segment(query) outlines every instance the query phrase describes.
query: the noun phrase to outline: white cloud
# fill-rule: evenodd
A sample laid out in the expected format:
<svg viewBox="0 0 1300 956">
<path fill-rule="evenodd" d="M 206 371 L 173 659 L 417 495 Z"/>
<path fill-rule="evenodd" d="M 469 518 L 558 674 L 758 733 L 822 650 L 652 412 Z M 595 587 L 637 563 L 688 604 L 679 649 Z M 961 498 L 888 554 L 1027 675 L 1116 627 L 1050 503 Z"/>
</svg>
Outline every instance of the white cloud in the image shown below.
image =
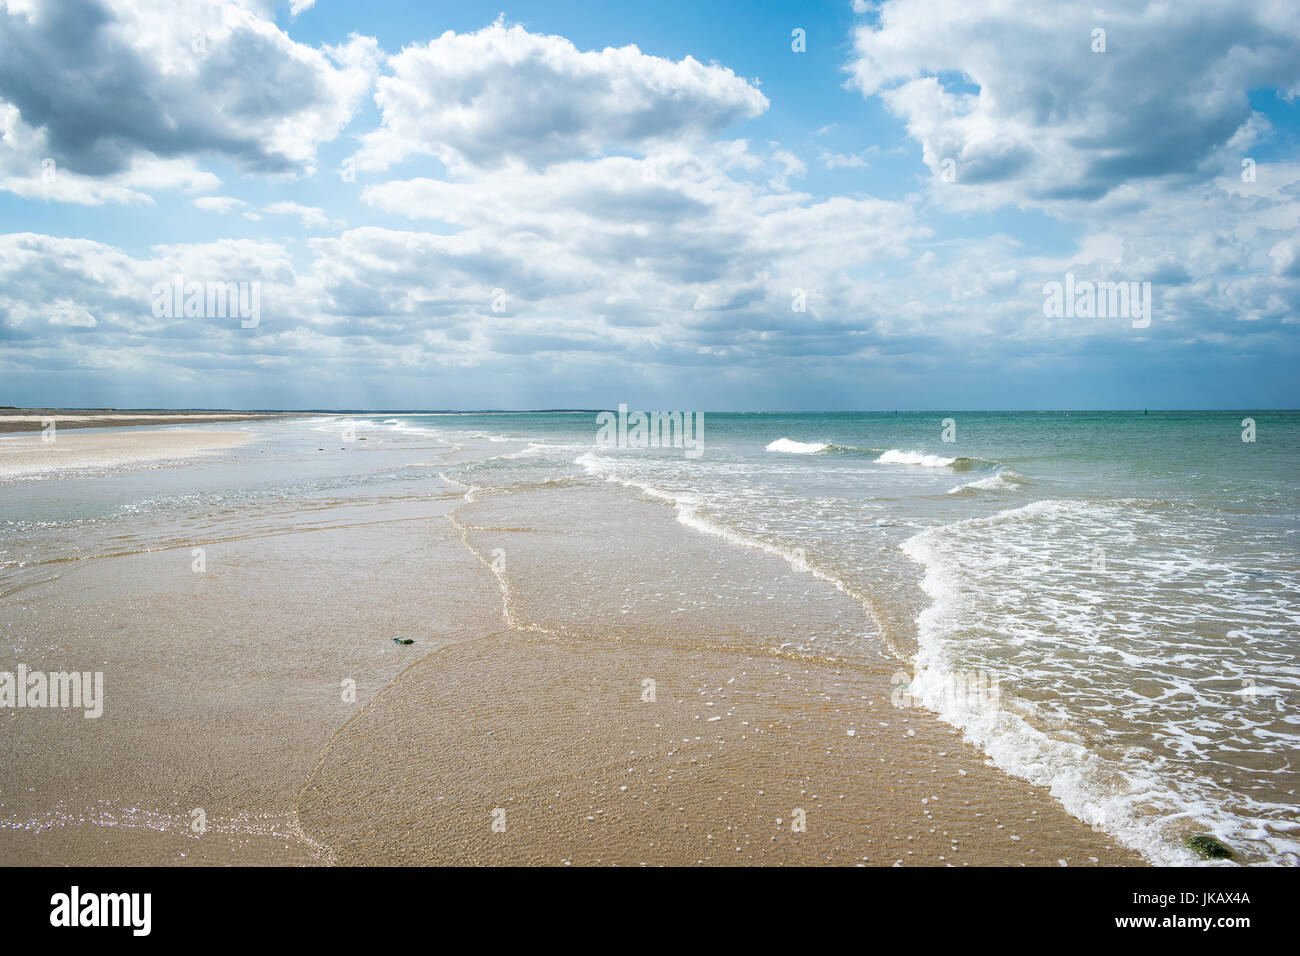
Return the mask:
<svg viewBox="0 0 1300 956">
<path fill-rule="evenodd" d="M 496 24 L 472 34 L 447 34 L 392 57 L 377 94 L 384 124 L 363 139 L 361 157 L 378 169 L 409 157 L 435 157 L 447 165 L 360 188 L 371 225 L 346 230 L 330 200 L 351 201 L 353 186 L 313 181 L 310 205 L 222 186 L 195 158 L 219 152 L 256 170 L 311 175 L 317 146 L 335 134 L 346 104 L 373 68 L 374 41 L 354 41 L 349 53 L 313 51 L 282 36 L 255 5 L 234 10 L 229 42 L 247 66 L 224 92 L 196 91 L 196 67 L 163 43 L 186 39 L 176 23 L 130 41 L 148 85 L 174 73 L 180 93 L 153 106 L 207 109 L 249 97 L 247 140 L 221 139 L 230 116 L 174 116 L 181 137 L 162 155 L 154 115 L 132 100 L 120 116 L 100 120 L 70 155 L 119 165 L 86 173 L 57 160 L 54 178 L 41 177 L 41 159 L 72 142 L 57 119 L 31 126 L 16 104 L 0 104 L 0 186 L 34 199 L 148 204 L 157 189 L 187 189 L 184 205 L 232 218 L 192 217 L 200 229 L 268 219 L 315 233 L 289 245 L 241 240 L 159 246 L 140 256 L 104 243 L 31 234 L 0 236 L 0 368 L 156 369 L 200 379 L 215 368 L 237 383 L 261 370 L 339 369 L 348 380 L 387 381 L 386 369 L 542 367 L 575 380 L 644 374 L 648 363 L 686 376 L 697 370 L 764 379 L 814 368 L 878 368 L 943 353 L 993 363 L 1095 340 L 1109 349 L 1135 341 L 1131 326 L 1044 317 L 1041 284 L 1071 271 L 1084 280 L 1151 280 L 1158 300 L 1151 336 L 1204 344 L 1246 327 L 1257 348 L 1300 311 L 1300 166 L 1260 161 L 1257 182 L 1241 181 L 1238 154 L 1269 134 L 1266 121 L 1240 106 L 1240 82 L 1287 73 L 1266 49 L 1247 64 L 1201 39 L 1213 77 L 1194 70 L 1186 104 L 1163 78 L 1146 87 L 1124 44 L 1176 75 L 1189 76 L 1187 64 L 1151 52 L 1163 23 L 1172 43 L 1187 38 L 1173 6 L 1110 20 L 1110 66 L 1043 65 L 1064 58 L 1046 15 L 1010 4 L 977 21 L 937 0 L 918 5 L 894 0 L 858 40 L 857 80 L 901 116 L 931 165 L 953 152 L 959 179 L 895 199 L 811 194 L 804 160 L 783 144 L 716 139 L 723 128 L 767 108 L 755 85 L 722 68 L 649 56 L 632 47 L 583 53 L 566 40 Z M 254 331 L 207 320 L 158 319 L 148 310 L 152 283 L 179 273 L 198 280 L 262 282 L 262 324 Z M 1044 253 L 1028 228 L 971 216 L 957 232 L 936 238 L 926 221 L 1009 202 L 1031 205 L 1064 221 Z M 112 18 L 81 30 L 112 39 L 105 60 L 46 74 L 120 76 L 125 55 Z M 263 86 L 303 83 L 312 118 L 289 130 L 295 107 Z M 872 150 L 846 155 L 814 147 L 824 168 L 864 168 Z M 1186 151 L 1170 159 L 1151 144 L 1188 133 Z M 1268 4 L 1243 16 L 1244 31 L 1279 14 Z M 76 89 L 58 94 L 79 110 L 94 98 Z M 1167 98 L 1166 130 L 1145 97 Z M 492 311 L 494 289 L 506 290 L 507 310 Z M 807 312 L 791 309 L 796 292 L 806 294 Z M 1148 128 L 1133 130 L 1129 108 Z"/>
<path fill-rule="evenodd" d="M 448 32 L 427 44 L 410 46 L 386 60 L 390 73 L 376 80 L 376 99 L 382 114 L 382 127 L 366 136 L 356 162 L 361 169 L 381 170 L 411 155 L 432 155 L 453 168 L 497 168 L 514 161 L 539 169 L 553 163 L 623 150 L 643 151 L 659 144 L 706 135 L 764 112 L 769 102 L 757 88 L 723 67 L 703 65 L 689 56 L 679 62 L 644 54 L 634 46 L 583 52 L 563 37 L 539 35 L 499 22 L 473 33 Z"/>
<path fill-rule="evenodd" d="M 1300 7 L 1286 0 L 1227 5 L 1211 0 L 1143 4 L 1104 10 L 1087 0 L 1043 4 L 1030 0 L 1008 0 L 991 8 L 958 0 L 886 0 L 875 20 L 855 28 L 851 84 L 869 96 L 877 96 L 906 123 L 908 133 L 922 145 L 924 161 L 937 176 L 949 160 L 956 180 L 946 192 L 953 201 L 987 205 L 1099 198 L 1122 185 L 1167 177 L 1193 183 L 1211 178 L 1226 164 L 1226 151 L 1246 148 L 1268 125 L 1252 112 L 1247 92 L 1263 87 L 1288 88 L 1300 81 Z M 1095 29 L 1105 30 L 1105 52 L 1093 52 Z"/>
<path fill-rule="evenodd" d="M 304 227 L 311 228 L 328 228 L 341 227 L 342 223 L 327 216 L 322 208 L 303 205 L 289 201 L 278 201 L 265 206 L 262 211 L 274 215 L 290 215 L 299 217 Z"/>
<path fill-rule="evenodd" d="M 193 205 L 202 210 L 226 214 L 232 210 L 246 205 L 243 200 L 227 196 L 212 196 L 208 197 L 201 197 L 194 200 Z"/>
<path fill-rule="evenodd" d="M 870 164 L 862 154 L 841 154 L 822 149 L 820 156 L 823 166 L 828 169 L 845 168 L 867 168 Z"/>
<path fill-rule="evenodd" d="M 1273 246 L 1269 251 L 1269 255 L 1272 260 L 1274 272 L 1279 276 L 1300 277 L 1300 242 L 1295 239 L 1288 239 Z"/>
<path fill-rule="evenodd" d="M 0 186 L 20 194 L 77 202 L 143 202 L 142 191 L 169 188 L 214 188 L 215 180 L 192 165 L 195 157 L 220 153 L 255 171 L 290 173 L 310 166 L 318 145 L 335 137 L 369 88 L 379 50 L 372 39 L 353 36 L 342 46 L 317 49 L 293 41 L 271 21 L 262 3 L 215 0 L 37 0 L 32 4 L 0 6 L 0 111 L 5 136 L 0 144 Z M 47 157 L 68 177 L 69 189 L 44 193 L 34 184 Z"/>
</svg>

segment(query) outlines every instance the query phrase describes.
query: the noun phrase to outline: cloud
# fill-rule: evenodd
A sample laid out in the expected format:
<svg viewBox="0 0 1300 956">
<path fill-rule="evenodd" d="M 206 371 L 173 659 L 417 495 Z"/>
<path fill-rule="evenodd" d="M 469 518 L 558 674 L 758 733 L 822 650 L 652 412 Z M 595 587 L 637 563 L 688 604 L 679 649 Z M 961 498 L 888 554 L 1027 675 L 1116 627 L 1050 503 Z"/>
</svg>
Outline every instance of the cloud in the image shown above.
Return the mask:
<svg viewBox="0 0 1300 956">
<path fill-rule="evenodd" d="M 262 211 L 274 215 L 290 215 L 299 217 L 304 227 L 311 228 L 339 228 L 344 224 L 340 221 L 332 219 L 319 207 L 308 206 L 289 201 L 278 201 L 265 206 Z"/>
<path fill-rule="evenodd" d="M 211 191 L 221 184 L 217 176 L 202 170 L 189 158 L 163 159 L 144 153 L 133 154 L 125 167 L 109 175 L 88 175 L 65 167 L 52 155 L 44 133 L 25 124 L 16 106 L 0 102 L 0 189 L 28 199 L 89 205 L 112 203 L 148 205 L 153 203 L 152 192 L 165 189 L 181 189 L 191 192 Z"/>
<path fill-rule="evenodd" d="M 0 109 L 6 133 L 0 147 L 0 171 L 7 189 L 30 195 L 23 182 L 39 178 L 42 160 L 50 158 L 79 185 L 91 179 L 109 184 L 90 198 L 84 189 L 45 197 L 75 201 L 141 201 L 133 187 L 164 188 L 175 184 L 157 173 L 183 169 L 196 178 L 193 157 L 221 154 L 254 171 L 292 174 L 312 163 L 318 145 L 337 136 L 368 89 L 379 50 L 373 40 L 355 36 L 342 46 L 317 49 L 293 41 L 269 19 L 260 4 L 202 0 L 38 0 L 0 6 Z"/>
<path fill-rule="evenodd" d="M 817 199 L 768 182 L 789 161 L 778 152 L 756 155 L 731 142 L 698 153 L 683 148 L 640 159 L 616 157 L 556 164 L 541 172 L 520 168 L 458 183 L 419 178 L 373 186 L 363 196 L 374 209 L 440 222 L 453 231 L 365 227 L 307 241 L 311 260 L 300 270 L 278 244 L 240 241 L 155 247 L 149 257 L 135 258 L 106 244 L 25 234 L 0 237 L 0 333 L 15 354 L 70 348 L 89 362 L 105 350 L 132 348 L 183 368 L 199 367 L 238 335 L 273 354 L 286 334 L 324 360 L 345 342 L 352 361 L 475 365 L 509 355 L 606 353 L 614 358 L 651 342 L 662 360 L 686 363 L 778 356 L 784 348 L 803 354 L 844 354 L 846 334 L 870 325 L 864 314 L 835 319 L 827 307 L 866 302 L 865 285 L 852 277 L 867 263 L 900 262 L 910 243 L 928 235 L 905 204 L 869 199 Z M 261 281 L 263 326 L 247 332 L 201 320 L 158 320 L 146 310 L 151 286 L 178 273 L 198 281 Z M 287 202 L 271 204 L 264 212 L 312 218 L 321 211 Z M 70 342 L 70 317 L 91 315 L 99 324 Z M 189 335 L 197 347 L 193 355 L 163 350 L 160 343 Z M 808 312 L 792 311 L 792 298 L 801 290 L 808 299 Z M 204 206 L 239 208 L 214 195 Z M 502 291 L 505 309 L 492 308 Z"/>
<path fill-rule="evenodd" d="M 381 170 L 412 155 L 434 156 L 452 168 L 497 168 L 515 162 L 537 169 L 559 162 L 621 151 L 642 151 L 664 143 L 705 136 L 762 113 L 769 103 L 756 87 L 724 67 L 704 65 L 689 56 L 677 62 L 643 53 L 635 46 L 583 52 L 563 37 L 539 35 L 499 21 L 472 34 L 448 32 L 427 44 L 410 46 L 385 61 L 390 72 L 377 79 L 375 98 L 382 115 L 382 127 L 366 136 L 356 164 L 362 169 Z"/>
<path fill-rule="evenodd" d="M 1269 254 L 1272 260 L 1274 272 L 1279 276 L 1300 277 L 1300 243 L 1293 239 L 1288 239 L 1275 245 L 1270 249 Z"/>
<path fill-rule="evenodd" d="M 863 154 L 841 154 L 822 149 L 820 155 L 823 166 L 828 169 L 845 168 L 867 168 L 870 164 Z"/>
<path fill-rule="evenodd" d="M 1285 0 L 1226 5 L 1210 0 L 1144 4 L 1104 11 L 1087 0 L 1069 0 L 1046 7 L 1031 0 L 1009 0 L 992 8 L 956 0 L 886 0 L 871 21 L 854 28 L 850 84 L 868 96 L 879 96 L 922 146 L 925 164 L 938 175 L 948 160 L 963 200 L 988 205 L 1098 199 L 1125 184 L 1167 177 L 1193 183 L 1213 178 L 1227 161 L 1226 150 L 1246 147 L 1268 127 L 1252 110 L 1247 93 L 1260 88 L 1288 89 L 1300 81 L 1300 8 Z M 1105 30 L 1105 52 L 1094 52 L 1095 30 Z"/>
<path fill-rule="evenodd" d="M 742 144 L 727 143 L 701 152 L 682 148 L 639 159 L 616 157 L 558 164 L 540 172 L 524 169 L 498 172 L 463 183 L 424 179 L 390 182 L 365 189 L 363 199 L 379 210 L 413 219 L 434 220 L 463 227 L 456 237 L 515 253 L 521 263 L 545 263 L 548 275 L 570 275 L 573 287 L 606 290 L 584 305 L 606 315 L 638 312 L 640 322 L 653 315 L 678 316 L 674 309 L 695 308 L 694 302 L 733 302 L 744 288 L 775 310 L 788 313 L 792 288 L 838 284 L 840 270 L 852 272 L 869 260 L 899 258 L 912 240 L 925 233 L 906 204 L 870 199 L 836 198 L 819 202 L 809 195 L 788 191 L 781 180 L 790 163 L 781 150 L 756 156 Z M 639 289 L 646 302 L 615 295 L 611 299 L 622 304 L 611 310 L 602 300 L 610 291 Z M 514 285 L 510 274 L 503 273 L 496 284 Z M 720 291 L 704 292 L 708 284 L 718 284 Z"/>
<path fill-rule="evenodd" d="M 1007 379 L 1024 367 L 1064 368 L 1083 351 L 1132 363 L 1235 352 L 1249 362 L 1282 362 L 1296 350 L 1290 330 L 1300 312 L 1300 164 L 1260 156 L 1255 179 L 1242 180 L 1239 153 L 1270 133 L 1266 119 L 1240 106 L 1242 83 L 1289 75 L 1267 45 L 1207 58 L 1208 77 L 1156 43 L 1164 23 L 1172 45 L 1187 39 L 1176 6 L 1109 19 L 1107 63 L 1066 64 L 1046 16 L 1013 4 L 978 21 L 938 0 L 919 7 L 894 0 L 859 35 L 855 80 L 899 114 L 930 164 L 955 155 L 958 180 L 886 199 L 820 192 L 825 183 L 788 144 L 719 137 L 768 105 L 755 84 L 719 67 L 649 56 L 632 47 L 583 53 L 567 40 L 500 24 L 409 46 L 387 61 L 376 89 L 382 124 L 363 137 L 360 157 L 377 169 L 415 157 L 427 166 L 361 185 L 366 226 L 348 229 L 357 187 L 315 180 L 304 193 L 243 191 L 245 173 L 311 172 L 316 148 L 336 133 L 339 97 L 301 100 L 323 124 L 282 130 L 295 114 L 278 89 L 261 98 L 263 78 L 368 75 L 378 48 L 356 41 L 351 66 L 285 38 L 257 5 L 234 8 L 229 44 L 245 44 L 247 61 L 228 89 L 199 89 L 183 19 L 124 38 L 119 25 L 144 14 L 116 9 L 82 31 L 98 45 L 81 66 L 43 64 L 50 77 L 86 77 L 86 89 L 53 89 L 59 102 L 113 112 L 93 79 L 142 78 L 118 116 L 100 116 L 77 143 L 55 118 L 0 102 L 0 186 L 33 200 L 151 204 L 159 188 L 194 193 L 141 217 L 117 239 L 107 216 L 104 242 L 25 233 L 0 236 L 0 366 L 12 381 L 70 381 L 123 371 L 134 382 L 211 383 L 213 404 L 299 388 L 306 404 L 375 402 L 332 385 L 414 382 L 399 405 L 425 400 L 430 374 L 450 390 L 446 370 L 471 370 L 484 391 L 524 380 L 541 401 L 632 381 L 744 383 L 751 404 L 777 383 L 791 396 L 864 382 L 911 381 L 913 401 L 936 402 L 933 384 Z M 1042 285 L 1072 272 L 1081 281 L 1151 281 L 1156 304 L 1152 325 L 1044 316 Z M 262 324 L 249 330 L 219 318 L 158 318 L 149 310 L 152 286 L 179 274 L 196 281 L 261 283 Z M 156 246 L 142 253 L 133 241 L 176 208 L 202 228 L 237 229 L 245 219 L 310 230 L 283 243 L 235 239 Z M 1149 147 L 1124 112 L 1131 104 L 1156 143 L 1187 133 L 1185 153 L 1127 166 L 1115 158 Z M 845 155 L 814 146 L 812 156 L 825 168 L 862 168 L 876 148 Z M 241 83 L 255 119 L 245 128 L 220 111 Z M 1241 12 L 1240 43 L 1280 10 L 1267 5 Z M 208 154 L 234 159 L 230 185 L 196 165 Z M 1135 60 L 1183 76 L 1191 104 Z M 1034 206 L 1032 214 L 954 216 L 1008 203 Z M 17 3 L 0 1 L 0 23 L 30 20 Z M 453 388 L 444 403 L 501 404 L 496 394 L 472 400 Z M 1155 117 L 1146 96 L 1167 97 L 1169 117 Z M 53 155 L 60 148 L 86 161 L 81 169 Z M 153 127 L 174 124 L 174 145 Z M 1066 6 L 1067 30 L 1083 8 Z M 1222 43 L 1200 37 L 1198 54 Z"/>
<path fill-rule="evenodd" d="M 1300 166 L 1263 167 L 1273 185 L 1250 198 L 1256 214 L 1245 217 L 1232 177 L 1189 195 L 1172 189 L 1153 220 L 1141 216 L 1094 223 L 1075 248 L 1049 256 L 1008 236 L 938 239 L 910 203 L 847 197 L 820 199 L 770 185 L 770 157 L 720 143 L 702 155 L 682 149 L 640 159 L 615 157 L 499 172 L 471 181 L 400 180 L 369 187 L 362 197 L 377 213 L 400 214 L 412 228 L 365 227 L 307 240 L 303 263 L 277 243 L 234 240 L 161 246 L 138 258 L 104 243 L 25 234 L 0 237 L 0 329 L 6 370 L 43 367 L 55 361 L 94 371 L 119 368 L 201 378 L 217 368 L 233 382 L 254 382 L 267 371 L 387 381 L 397 374 L 426 375 L 430 369 L 479 369 L 481 374 L 523 375 L 544 393 L 570 380 L 589 384 L 663 373 L 786 383 L 790 387 L 818 369 L 894 374 L 916 366 L 999 369 L 1086 349 L 1138 362 L 1154 339 L 1169 362 L 1198 345 L 1219 353 L 1277 357 L 1295 351 L 1282 332 L 1300 310 L 1300 283 L 1291 228 L 1300 210 Z M 1129 322 L 1044 317 L 1042 285 L 1069 272 L 1086 281 L 1153 281 L 1156 307 L 1151 329 L 1137 333 Z M 148 309 L 151 285 L 179 273 L 191 280 L 262 283 L 262 324 L 251 331 L 216 319 L 156 319 Z M 1206 230 L 1206 222 L 1232 223 L 1229 229 Z M 808 310 L 792 307 L 802 291 Z"/>
<path fill-rule="evenodd" d="M 213 196 L 209 197 L 201 197 L 193 201 L 193 205 L 202 210 L 225 214 L 236 208 L 242 207 L 246 205 L 244 201 L 233 197 L 225 196 Z"/>
</svg>

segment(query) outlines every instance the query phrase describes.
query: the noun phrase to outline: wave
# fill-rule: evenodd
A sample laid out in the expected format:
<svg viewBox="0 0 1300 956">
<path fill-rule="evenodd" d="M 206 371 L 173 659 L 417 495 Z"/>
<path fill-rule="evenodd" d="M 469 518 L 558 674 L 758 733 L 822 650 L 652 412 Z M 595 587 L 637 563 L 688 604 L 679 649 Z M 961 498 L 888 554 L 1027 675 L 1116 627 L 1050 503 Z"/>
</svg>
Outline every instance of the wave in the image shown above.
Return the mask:
<svg viewBox="0 0 1300 956">
<path fill-rule="evenodd" d="M 916 451 L 906 451 L 898 449 L 889 449 L 874 460 L 878 463 L 887 464 L 898 464 L 940 468 L 947 467 L 957 471 L 968 470 L 977 467 L 987 467 L 998 466 L 998 462 L 983 458 L 962 456 L 950 458 Z"/>
<path fill-rule="evenodd" d="M 766 451 L 793 454 L 819 454 L 876 455 L 886 450 L 879 447 L 869 447 L 849 445 L 844 445 L 832 442 L 802 442 L 784 437 L 769 443 L 765 448 Z"/>
<path fill-rule="evenodd" d="M 1144 705 L 1143 700 L 1124 693 L 1127 670 L 1193 697 L 1201 688 L 1162 668 L 1170 649 L 1139 631 L 1095 624 L 1095 607 L 1107 607 L 1117 622 L 1139 599 L 1126 600 L 1103 571 L 1088 569 L 1090 541 L 1119 541 L 1139 527 L 1132 509 L 1109 502 L 1049 499 L 924 530 L 900 544 L 901 552 L 923 567 L 922 589 L 932 602 L 917 616 L 917 653 L 908 695 L 955 727 L 1004 771 L 1048 789 L 1072 816 L 1110 833 L 1157 865 L 1186 865 L 1198 862 L 1181 843 L 1189 829 L 1210 833 L 1241 850 L 1248 846 L 1271 862 L 1294 861 L 1300 846 L 1293 837 L 1294 822 L 1269 816 L 1276 809 L 1253 797 L 1236 797 L 1179 753 L 1175 753 L 1183 713 L 1165 701 L 1167 735 L 1157 756 L 1115 746 L 1115 731 L 1103 724 L 1096 698 L 1105 697 L 1105 711 Z M 974 674 L 1003 691 L 992 700 L 957 692 Z M 1078 707 L 1091 708 L 1096 728 L 1086 735 L 1067 726 Z M 1041 661 L 1026 651 L 1049 643 L 1056 651 Z M 1214 714 L 1201 709 L 1199 733 L 1208 733 Z M 1063 572 L 1078 551 L 1084 571 Z M 1049 698 L 1039 700 L 1035 687 L 1057 688 Z M 1034 568 L 1031 587 L 1016 572 Z M 1187 643 L 1178 650 L 1185 658 L 1196 650 Z M 1239 708 L 1228 715 L 1235 721 L 1246 720 Z M 1032 605 L 1028 619 L 1013 609 Z M 1187 576 L 1186 561 L 1178 561 L 1178 575 Z M 1000 612 L 998 601 L 1013 608 Z"/>
<path fill-rule="evenodd" d="M 438 437 L 431 428 L 418 424 L 391 418 L 380 421 L 370 418 L 341 416 L 322 420 L 313 419 L 312 431 L 338 435 L 343 431 L 350 428 L 353 432 L 362 431 L 372 431 L 404 433 Z"/>
<path fill-rule="evenodd" d="M 767 444 L 765 451 L 794 454 L 813 454 L 825 451 L 833 447 L 831 443 L 810 443 L 797 441 L 784 437 Z"/>
<path fill-rule="evenodd" d="M 1028 483 L 1028 479 L 1011 469 L 1002 469 L 995 473 L 949 489 L 947 493 L 951 495 L 975 493 L 981 491 L 1016 491 Z"/>
<path fill-rule="evenodd" d="M 903 451 L 896 449 L 890 449 L 876 459 L 876 463 L 917 465 L 927 467 L 946 467 L 954 465 L 959 459 L 955 458 L 946 458 L 935 455 L 912 451 Z"/>
<path fill-rule="evenodd" d="M 1097 800 L 1094 782 L 1100 776 L 1097 758 L 1080 744 L 1053 739 L 1004 706 L 989 706 L 986 700 L 944 692 L 961 673 L 960 656 L 965 580 L 961 566 L 952 553 L 951 538 L 961 529 L 979 530 L 986 535 L 999 524 L 1021 521 L 1065 504 L 1050 500 L 921 531 L 899 545 L 904 554 L 925 568 L 921 586 L 932 602 L 917 618 L 917 653 L 908 694 L 962 732 L 967 740 L 989 755 L 993 763 L 1005 771 L 1040 786 L 1048 787 L 1068 812 L 1087 823 L 1100 826 L 1117 823 L 1115 817 L 1126 815 L 1113 796 Z M 1119 789 L 1132 791 L 1132 781 L 1126 780 Z"/>
</svg>

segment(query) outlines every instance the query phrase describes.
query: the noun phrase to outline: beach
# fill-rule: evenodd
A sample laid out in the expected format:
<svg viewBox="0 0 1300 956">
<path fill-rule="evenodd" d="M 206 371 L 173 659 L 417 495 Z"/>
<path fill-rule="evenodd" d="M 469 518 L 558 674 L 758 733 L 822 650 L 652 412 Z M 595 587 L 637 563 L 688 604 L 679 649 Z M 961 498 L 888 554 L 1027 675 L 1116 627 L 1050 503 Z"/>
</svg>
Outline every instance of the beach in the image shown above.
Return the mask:
<svg viewBox="0 0 1300 956">
<path fill-rule="evenodd" d="M 934 697 L 935 655 L 924 611 L 939 606 L 917 582 L 869 585 L 835 566 L 834 541 L 806 527 L 801 554 L 759 535 L 760 498 L 745 505 L 753 528 L 725 524 L 703 496 L 673 492 L 670 473 L 706 488 L 700 466 L 592 448 L 590 416 L 461 423 L 375 416 L 349 428 L 350 418 L 250 422 L 234 434 L 225 426 L 135 429 L 80 437 L 61 474 L 4 472 L 6 534 L 0 557 L 0 670 L 103 672 L 103 716 L 66 709 L 0 709 L 0 861 L 7 864 L 320 865 L 1138 865 L 1162 860 L 1120 814 L 1090 820 L 1072 792 L 1008 763 L 1000 742 Z M 952 484 L 952 467 L 897 465 L 874 453 L 850 472 Z M 773 452 L 747 439 L 742 446 L 784 478 L 819 451 Z M 971 511 L 970 494 L 938 490 L 945 520 Z M 878 518 L 899 543 L 916 534 L 902 522 L 903 503 Z M 906 570 L 917 560 L 893 545 L 871 560 Z M 1003 675 L 1002 708 L 1025 714 L 1017 685 Z M 709 448 L 702 459 L 732 475 L 723 452 Z M 663 474 L 616 475 L 611 468 L 664 468 Z M 959 488 L 985 479 L 957 465 Z"/>
<path fill-rule="evenodd" d="M 1295 613 L 1286 454 L 1249 458 L 1220 437 L 1226 415 L 1088 419 L 998 414 L 966 421 L 975 437 L 960 449 L 905 438 L 931 430 L 927 415 L 711 416 L 694 459 L 677 447 L 603 446 L 590 414 L 340 416 L 58 435 L 56 454 L 31 436 L 0 439 L 4 539 L 0 551 L 0 670 L 103 675 L 101 715 L 65 708 L 0 709 L 0 860 L 9 864 L 434 865 L 1137 865 L 1195 861 L 1186 839 L 1213 833 L 1242 861 L 1284 865 L 1294 857 L 1295 797 L 1285 749 L 1248 743 L 1287 735 L 1291 693 L 1283 620 Z M 1151 431 L 1176 434 L 1170 450 L 1217 480 L 1189 485 L 1152 456 Z"/>
<path fill-rule="evenodd" d="M 891 705 L 893 665 L 886 657 L 855 664 L 781 647 L 799 636 L 869 627 L 860 609 L 829 585 L 813 586 L 775 557 L 745 553 L 666 520 L 661 506 L 613 488 L 572 490 L 567 503 L 551 499 L 544 515 L 527 500 L 470 503 L 451 516 L 488 571 L 495 549 L 507 556 L 498 578 L 509 626 L 496 634 L 441 650 L 418 664 L 333 740 L 304 791 L 300 810 L 303 827 L 350 863 L 590 865 L 896 865 L 1073 865 L 1137 863 L 1141 860 L 1065 814 L 1047 797 L 994 769 L 949 726 Z M 616 526 L 573 527 L 580 508 L 619 516 Z M 504 811 L 505 832 L 492 831 L 493 810 Z M 767 582 L 755 608 L 754 580 Z M 521 512 L 533 516 L 526 528 L 513 522 Z"/>
<path fill-rule="evenodd" d="M 18 432 L 42 432 L 52 423 L 56 429 L 117 428 L 135 426 L 198 424 L 268 420 L 305 417 L 301 413 L 217 411 L 175 410 L 58 409 L 42 408 L 0 408 L 0 434 Z"/>
<path fill-rule="evenodd" d="M 210 454 L 238 447 L 250 441 L 252 436 L 244 432 L 175 429 L 163 431 L 133 432 L 108 434 L 53 432 L 47 441 L 41 437 L 13 436 L 0 437 L 0 477 L 16 477 L 46 474 L 55 475 L 81 469 L 110 469 Z"/>
</svg>

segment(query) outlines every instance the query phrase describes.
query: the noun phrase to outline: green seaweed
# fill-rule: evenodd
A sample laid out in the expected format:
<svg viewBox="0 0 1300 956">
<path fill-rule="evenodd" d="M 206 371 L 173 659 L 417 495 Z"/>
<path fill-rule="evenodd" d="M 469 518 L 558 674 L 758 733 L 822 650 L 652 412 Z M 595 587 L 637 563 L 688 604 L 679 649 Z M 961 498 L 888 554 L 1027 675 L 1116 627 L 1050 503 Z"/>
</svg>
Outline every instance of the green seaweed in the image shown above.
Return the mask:
<svg viewBox="0 0 1300 956">
<path fill-rule="evenodd" d="M 392 638 L 393 642 L 400 645 L 409 645 L 414 643 L 413 639 L 405 638 Z"/>
<path fill-rule="evenodd" d="M 1186 840 L 1186 845 L 1199 856 L 1204 859 L 1228 859 L 1233 857 L 1233 851 L 1215 838 L 1207 835 L 1196 835 Z"/>
</svg>

